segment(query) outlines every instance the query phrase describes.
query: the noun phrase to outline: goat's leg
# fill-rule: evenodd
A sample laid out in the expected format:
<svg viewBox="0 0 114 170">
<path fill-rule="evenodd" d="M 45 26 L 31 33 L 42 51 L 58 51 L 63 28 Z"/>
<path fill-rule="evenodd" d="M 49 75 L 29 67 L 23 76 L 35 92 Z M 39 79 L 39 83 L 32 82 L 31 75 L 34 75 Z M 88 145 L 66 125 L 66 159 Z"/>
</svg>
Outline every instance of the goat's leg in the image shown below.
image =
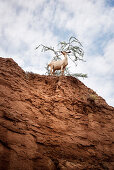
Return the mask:
<svg viewBox="0 0 114 170">
<path fill-rule="evenodd" d="M 61 66 L 61 75 L 63 75 L 64 71 L 63 66 Z"/>
<path fill-rule="evenodd" d="M 51 66 L 50 71 L 51 76 L 52 74 L 52 70 L 53 68 Z"/>
<path fill-rule="evenodd" d="M 55 70 L 53 68 L 53 73 L 52 74 L 54 75 Z"/>
<path fill-rule="evenodd" d="M 64 72 L 65 68 L 63 68 L 62 75 L 64 75 Z"/>
</svg>

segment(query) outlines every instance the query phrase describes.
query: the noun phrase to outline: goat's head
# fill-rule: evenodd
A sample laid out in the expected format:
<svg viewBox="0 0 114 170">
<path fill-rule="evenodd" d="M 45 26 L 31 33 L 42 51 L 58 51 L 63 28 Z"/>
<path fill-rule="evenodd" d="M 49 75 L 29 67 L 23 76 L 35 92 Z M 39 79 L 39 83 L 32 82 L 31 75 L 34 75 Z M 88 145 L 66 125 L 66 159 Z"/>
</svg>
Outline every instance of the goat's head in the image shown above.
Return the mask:
<svg viewBox="0 0 114 170">
<path fill-rule="evenodd" d="M 66 52 L 68 51 L 61 51 L 62 54 L 65 55 L 69 53 L 71 53 L 71 51 Z"/>
</svg>

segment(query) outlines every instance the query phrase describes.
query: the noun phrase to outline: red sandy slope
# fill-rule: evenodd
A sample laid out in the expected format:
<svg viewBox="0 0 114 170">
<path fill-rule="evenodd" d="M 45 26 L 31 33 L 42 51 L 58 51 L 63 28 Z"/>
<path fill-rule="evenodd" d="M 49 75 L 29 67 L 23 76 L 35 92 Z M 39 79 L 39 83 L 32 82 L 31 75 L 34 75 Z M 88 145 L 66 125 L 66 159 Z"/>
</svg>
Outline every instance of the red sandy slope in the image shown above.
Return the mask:
<svg viewBox="0 0 114 170">
<path fill-rule="evenodd" d="M 0 58 L 0 170 L 52 170 L 60 169 L 61 170 L 67 170 L 74 169 L 72 170 L 93 169 L 108 169 L 112 170 L 114 165 L 112 157 L 113 153 L 112 145 L 113 141 L 114 108 L 107 105 L 107 103 L 92 90 L 86 87 L 82 82 L 75 78 L 62 76 L 58 77 L 54 76 L 47 76 L 30 73 L 26 73 L 11 59 Z"/>
</svg>

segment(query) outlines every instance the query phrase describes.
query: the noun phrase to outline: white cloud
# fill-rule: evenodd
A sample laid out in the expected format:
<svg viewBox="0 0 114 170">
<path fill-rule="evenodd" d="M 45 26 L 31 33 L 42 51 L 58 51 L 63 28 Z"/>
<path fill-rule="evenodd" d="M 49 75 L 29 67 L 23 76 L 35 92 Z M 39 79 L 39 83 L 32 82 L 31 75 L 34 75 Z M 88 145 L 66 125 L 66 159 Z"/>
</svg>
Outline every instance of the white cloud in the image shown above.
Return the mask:
<svg viewBox="0 0 114 170">
<path fill-rule="evenodd" d="M 41 53 L 40 49 L 35 51 L 34 48 L 39 44 L 44 44 L 50 46 L 56 46 L 60 40 L 68 40 L 69 35 L 73 35 L 77 37 L 84 45 L 85 57 L 86 63 L 79 63 L 76 69 L 70 61 L 71 71 L 88 73 L 89 78 L 84 81 L 88 86 L 99 93 L 99 95 L 103 96 L 109 104 L 113 105 L 114 99 L 113 89 L 114 79 L 114 74 L 113 70 L 114 66 L 114 57 L 113 53 L 114 45 L 114 24 L 113 20 L 114 16 L 114 7 L 107 4 L 106 0 L 68 0 L 60 0 L 56 1 L 46 0 L 9 0 L 1 0 L 0 3 L 1 10 L 0 11 L 0 41 L 2 42 L 0 48 L 0 56 L 7 57 L 12 57 L 24 70 L 36 72 L 42 74 L 45 72 L 45 64 L 50 61 L 53 55 L 52 53 Z"/>
</svg>

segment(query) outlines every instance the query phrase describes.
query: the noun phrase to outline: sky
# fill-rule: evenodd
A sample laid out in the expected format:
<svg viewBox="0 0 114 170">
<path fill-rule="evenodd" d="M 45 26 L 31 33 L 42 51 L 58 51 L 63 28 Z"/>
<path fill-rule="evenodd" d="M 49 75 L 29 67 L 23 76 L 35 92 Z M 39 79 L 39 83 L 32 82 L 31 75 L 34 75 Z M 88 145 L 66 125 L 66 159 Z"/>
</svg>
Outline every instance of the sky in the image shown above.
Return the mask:
<svg viewBox="0 0 114 170">
<path fill-rule="evenodd" d="M 76 37 L 82 44 L 85 53 L 84 55 L 84 59 L 87 62 L 78 62 L 77 68 L 70 60 L 69 63 L 70 71 L 73 73 L 83 73 L 88 75 L 88 79 L 80 79 L 85 85 L 92 89 L 100 96 L 104 98 L 109 105 L 114 106 L 114 43 L 114 0 L 17 0 L 0 0 L 0 56 L 6 58 L 13 58 L 24 71 L 28 71 L 40 74 L 45 74 L 45 68 L 46 64 L 50 62 L 53 57 L 53 53 L 49 52 L 42 53 L 41 49 L 35 50 L 35 47 L 41 44 L 49 46 L 57 47 L 57 44 L 61 41 L 67 41 L 72 36 Z"/>
</svg>

